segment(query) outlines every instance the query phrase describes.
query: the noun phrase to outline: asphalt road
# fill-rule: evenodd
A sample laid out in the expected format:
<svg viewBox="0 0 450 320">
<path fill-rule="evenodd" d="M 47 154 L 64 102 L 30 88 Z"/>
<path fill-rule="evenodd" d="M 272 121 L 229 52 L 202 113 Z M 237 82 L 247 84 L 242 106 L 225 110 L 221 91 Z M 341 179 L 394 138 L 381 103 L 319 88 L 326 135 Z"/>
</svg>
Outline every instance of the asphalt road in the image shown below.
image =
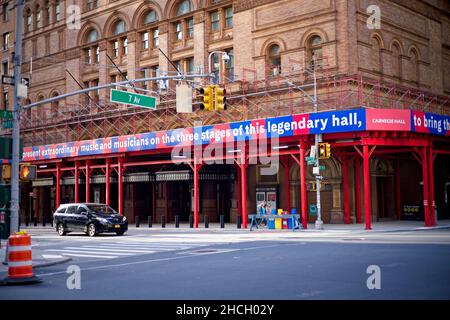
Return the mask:
<svg viewBox="0 0 450 320">
<path fill-rule="evenodd" d="M 447 229 L 423 232 L 375 233 L 363 236 L 353 234 L 323 236 L 287 233 L 283 235 L 212 233 L 208 235 L 190 232 L 164 233 L 155 233 L 150 238 L 145 232 L 131 231 L 129 237 L 114 237 L 104 236 L 93 239 L 77 236 L 59 238 L 49 235 L 35 236 L 39 250 L 55 250 L 50 252 L 57 254 L 74 253 L 82 256 L 72 256 L 73 260 L 69 263 L 35 270 L 44 281 L 39 284 L 24 286 L 0 287 L 0 300 L 11 299 L 153 299 L 185 300 L 262 299 L 288 300 L 307 299 L 450 299 L 450 233 Z M 80 266 L 80 289 L 69 290 L 66 283 L 69 276 L 66 269 L 70 265 Z M 373 265 L 380 267 L 380 289 L 369 290 L 367 286 L 367 268 Z M 116 255 L 123 252 L 128 255 Z M 107 257 L 102 256 L 103 251 Z"/>
</svg>

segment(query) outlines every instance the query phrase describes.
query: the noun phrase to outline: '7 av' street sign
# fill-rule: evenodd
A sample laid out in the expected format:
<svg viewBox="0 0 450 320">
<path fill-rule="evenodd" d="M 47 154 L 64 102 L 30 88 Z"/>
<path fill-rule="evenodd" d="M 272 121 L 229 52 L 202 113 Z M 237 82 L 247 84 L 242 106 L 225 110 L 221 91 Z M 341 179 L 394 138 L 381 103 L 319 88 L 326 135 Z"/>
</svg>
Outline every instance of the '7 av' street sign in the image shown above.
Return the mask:
<svg viewBox="0 0 450 320">
<path fill-rule="evenodd" d="M 130 92 L 113 89 L 111 89 L 110 100 L 112 102 L 132 105 L 135 106 L 148 108 L 152 109 L 156 109 L 156 98 L 149 96 L 140 94 L 130 93 Z"/>
</svg>

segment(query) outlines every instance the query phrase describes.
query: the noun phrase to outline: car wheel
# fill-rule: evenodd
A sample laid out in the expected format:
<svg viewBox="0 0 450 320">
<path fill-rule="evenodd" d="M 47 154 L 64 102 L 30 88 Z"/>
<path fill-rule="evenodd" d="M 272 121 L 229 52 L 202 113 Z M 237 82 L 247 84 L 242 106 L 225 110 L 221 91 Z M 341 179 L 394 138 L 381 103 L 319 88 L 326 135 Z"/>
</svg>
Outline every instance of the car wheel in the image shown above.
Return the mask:
<svg viewBox="0 0 450 320">
<path fill-rule="evenodd" d="M 87 228 L 87 232 L 88 236 L 93 237 L 97 234 L 97 231 L 95 226 L 92 222 L 91 224 L 89 224 Z"/>
<path fill-rule="evenodd" d="M 64 225 L 61 223 L 60 222 L 57 226 L 57 231 L 60 236 L 64 236 L 66 233 L 65 228 L 64 230 Z"/>
<path fill-rule="evenodd" d="M 125 232 L 126 231 L 116 231 L 116 233 L 118 236 L 122 236 Z"/>
</svg>

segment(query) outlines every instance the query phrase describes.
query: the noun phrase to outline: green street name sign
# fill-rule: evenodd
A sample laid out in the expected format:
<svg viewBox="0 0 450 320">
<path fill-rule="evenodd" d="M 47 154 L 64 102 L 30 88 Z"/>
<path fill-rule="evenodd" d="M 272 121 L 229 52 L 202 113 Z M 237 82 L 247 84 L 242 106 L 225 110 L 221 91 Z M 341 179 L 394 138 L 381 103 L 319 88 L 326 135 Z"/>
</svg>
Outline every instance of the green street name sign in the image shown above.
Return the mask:
<svg viewBox="0 0 450 320">
<path fill-rule="evenodd" d="M 120 103 L 125 104 L 152 109 L 156 109 L 156 98 L 150 96 L 139 94 L 132 93 L 125 91 L 111 89 L 110 100 L 112 102 Z"/>
<path fill-rule="evenodd" d="M 12 111 L 4 110 L 0 110 L 0 118 L 3 119 L 12 119 L 13 117 Z"/>
<path fill-rule="evenodd" d="M 13 121 L 9 120 L 10 121 L 3 121 L 2 126 L 5 129 L 9 129 L 13 128 Z"/>
</svg>

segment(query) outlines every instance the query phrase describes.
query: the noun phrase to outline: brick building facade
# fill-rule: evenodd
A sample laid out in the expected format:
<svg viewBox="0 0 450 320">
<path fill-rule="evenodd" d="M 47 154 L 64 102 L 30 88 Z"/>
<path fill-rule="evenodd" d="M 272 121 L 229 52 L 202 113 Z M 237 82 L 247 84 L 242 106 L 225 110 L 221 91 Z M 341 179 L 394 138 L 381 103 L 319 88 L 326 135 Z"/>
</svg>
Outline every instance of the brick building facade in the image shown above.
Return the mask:
<svg viewBox="0 0 450 320">
<path fill-rule="evenodd" d="M 24 10 L 23 75 L 31 78 L 28 104 L 79 89 L 123 80 L 178 73 L 167 57 L 184 73 L 207 73 L 209 64 L 208 57 L 214 50 L 230 53 L 231 61 L 223 62 L 219 54 L 213 55 L 213 71 L 219 73 L 229 92 L 237 95 L 247 90 L 262 93 L 268 97 L 265 101 L 249 98 L 245 102 L 232 100 L 229 114 L 211 116 L 202 112 L 191 115 L 175 115 L 171 112 L 163 111 L 144 116 L 124 106 L 110 106 L 108 89 L 72 97 L 22 112 L 22 130 L 25 146 L 38 145 L 91 139 L 192 126 L 196 119 L 208 124 L 235 121 L 273 114 L 271 101 L 294 101 L 294 109 L 300 104 L 299 92 L 272 93 L 271 89 L 284 84 L 285 78 L 310 64 L 313 57 L 323 62 L 322 80 L 334 79 L 334 87 L 328 84 L 318 88 L 326 107 L 336 108 L 338 91 L 335 78 L 356 77 L 369 83 L 361 88 L 363 95 L 377 90 L 386 95 L 394 87 L 396 105 L 408 108 L 408 104 L 436 106 L 438 113 L 449 115 L 449 106 L 436 101 L 446 100 L 450 94 L 450 6 L 447 1 L 361 0 L 254 0 L 250 1 L 230 0 L 152 1 L 102 0 L 44 1 L 26 1 Z M 391 218 L 395 216 L 395 207 L 383 203 L 391 203 L 394 185 L 395 161 L 373 159 L 372 164 L 373 215 L 377 218 Z M 327 161 L 327 169 L 324 175 L 330 187 L 323 192 L 325 222 L 343 222 L 342 165 L 333 159 Z M 13 1 L 2 0 L 2 29 L 1 73 L 12 73 L 11 53 L 13 49 L 15 17 Z M 275 178 L 265 181 L 260 178 L 258 166 L 250 166 L 248 174 L 248 211 L 255 211 L 255 190 L 258 185 L 277 185 L 280 194 L 286 194 L 284 166 Z M 130 217 L 147 215 L 151 205 L 145 198 L 145 193 L 130 182 L 125 191 L 125 209 L 133 212 Z M 170 202 L 190 201 L 176 198 L 178 191 L 162 183 L 157 188 L 156 215 L 167 214 L 167 207 L 174 208 Z M 162 106 L 174 108 L 172 80 L 166 89 L 163 82 L 149 82 L 137 85 L 153 91 L 160 97 Z M 290 167 L 290 205 L 280 196 L 281 207 L 300 207 L 298 165 Z M 213 214 L 224 200 L 218 200 L 212 189 L 216 182 L 202 188 L 204 214 Z M 238 188 L 234 186 L 221 186 L 227 189 L 232 203 L 221 204 L 230 210 L 229 219 L 235 221 L 238 210 Z M 53 202 L 42 199 L 33 207 L 38 216 L 46 215 L 55 205 L 54 187 L 45 190 Z M 367 22 L 370 16 L 366 8 L 376 4 L 381 10 L 381 29 L 369 29 Z M 0 101 L 2 108 L 12 107 L 12 88 L 2 85 Z M 379 103 L 362 99 L 366 107 L 384 107 L 384 99 Z M 438 98 L 429 103 L 418 99 L 419 92 Z M 414 171 L 417 165 L 413 161 L 404 163 L 401 170 Z M 78 7 L 81 15 L 79 27 L 71 22 Z M 355 191 L 352 186 L 352 216 L 355 221 Z M 306 102 L 299 110 L 305 112 L 312 111 L 312 105 Z M 315 192 L 309 191 L 307 203 L 314 203 Z M 74 198 L 74 190 L 64 187 L 68 197 Z M 349 177 L 350 185 L 354 184 L 354 174 L 351 170 Z M 307 173 L 307 181 L 313 181 L 313 176 Z M 100 190 L 100 199 L 104 199 L 104 189 Z M 136 208 L 136 198 L 143 203 Z M 255 115 L 255 105 L 261 103 Z M 420 202 L 414 198 L 405 202 Z M 407 187 L 408 179 L 401 181 Z M 312 79 L 304 77 L 304 83 Z"/>
</svg>

